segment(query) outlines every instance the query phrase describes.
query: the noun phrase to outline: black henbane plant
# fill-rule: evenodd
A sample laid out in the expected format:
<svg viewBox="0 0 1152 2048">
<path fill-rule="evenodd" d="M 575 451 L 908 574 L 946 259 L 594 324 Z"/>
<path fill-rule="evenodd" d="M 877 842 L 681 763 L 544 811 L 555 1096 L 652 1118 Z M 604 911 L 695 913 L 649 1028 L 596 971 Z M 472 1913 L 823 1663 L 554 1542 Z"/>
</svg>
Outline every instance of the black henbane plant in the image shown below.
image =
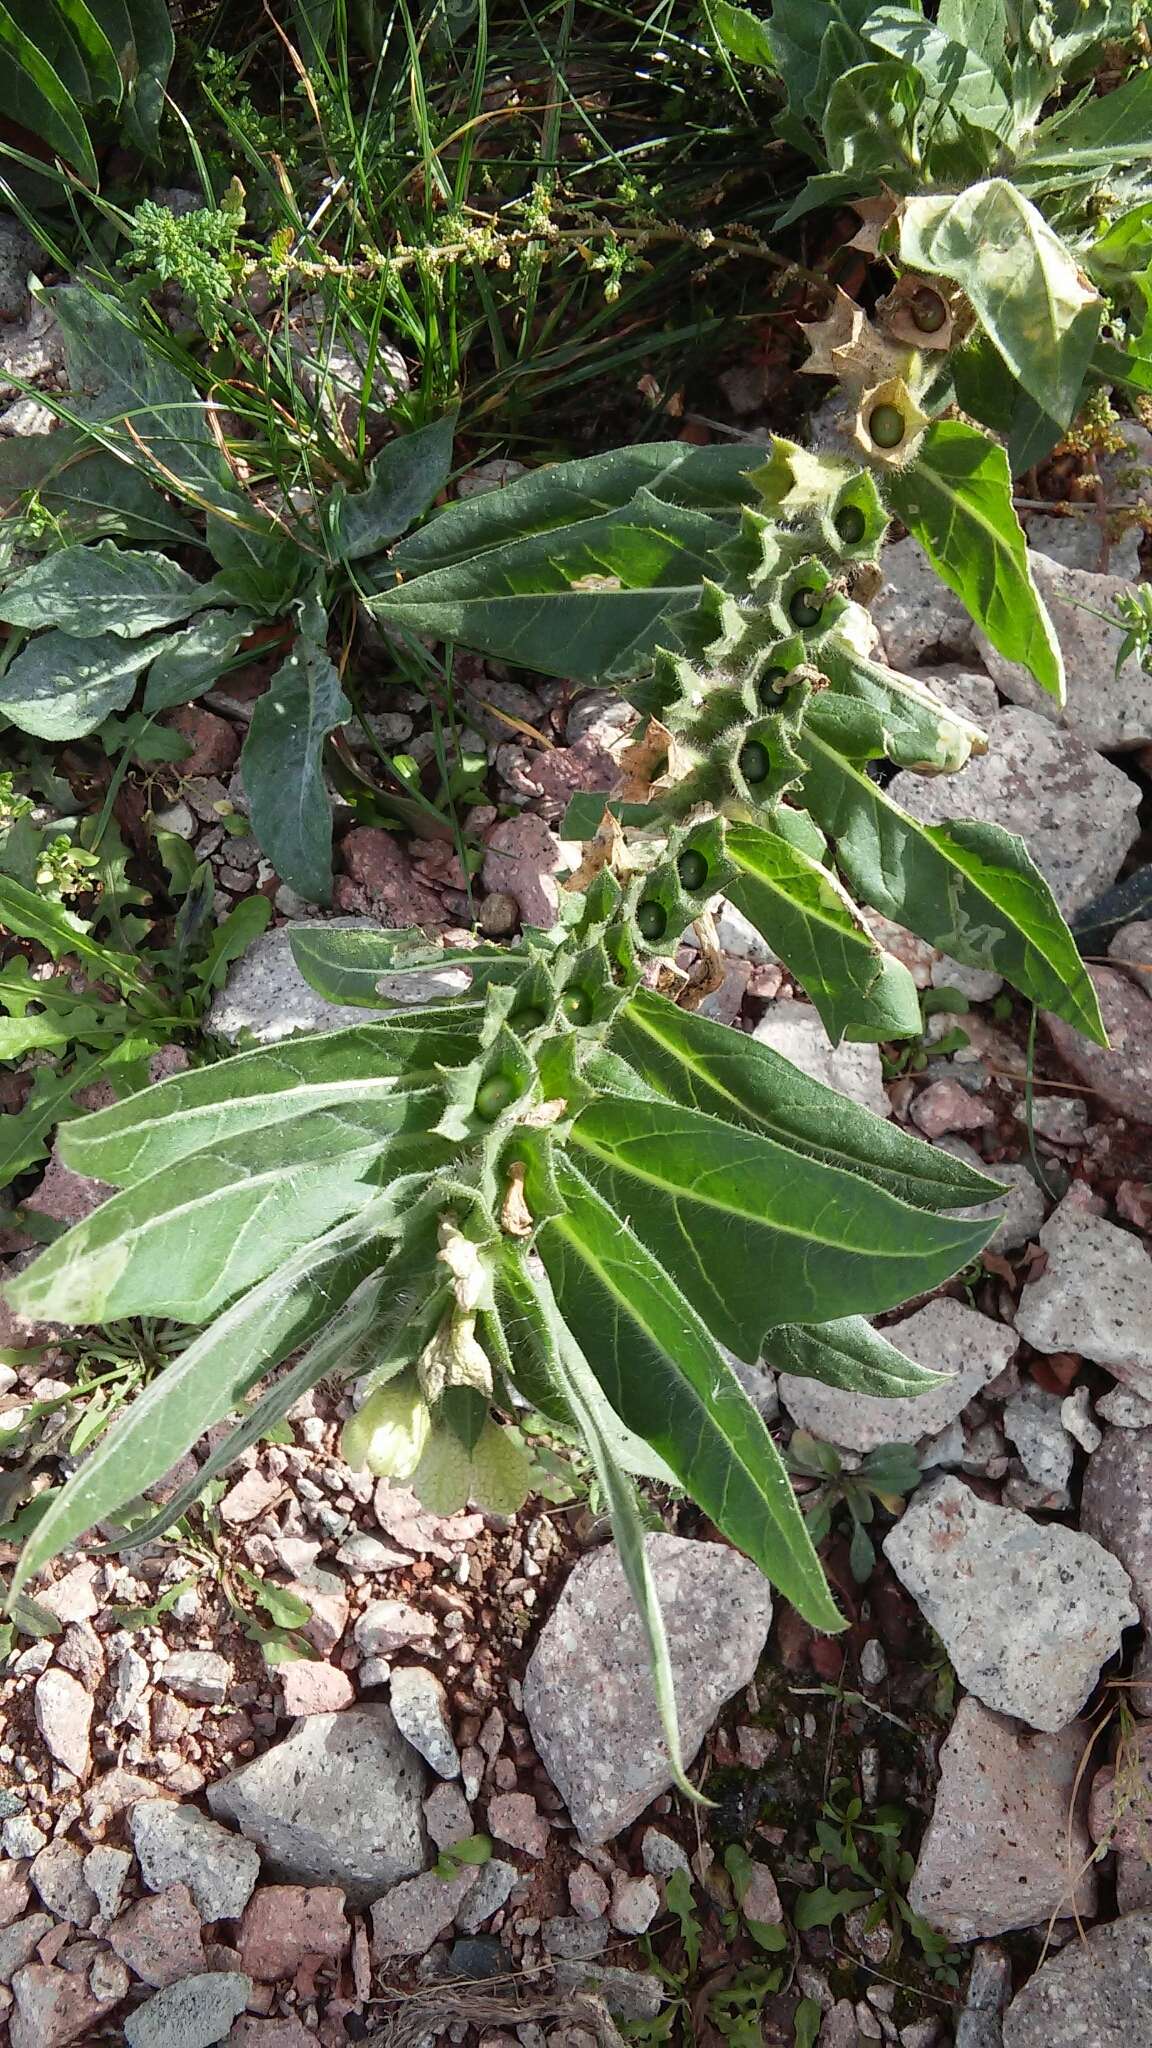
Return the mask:
<svg viewBox="0 0 1152 2048">
<path fill-rule="evenodd" d="M 911 975 L 876 942 L 844 885 L 966 961 L 995 962 L 1027 994 L 1100 1037 L 1092 989 L 1045 884 L 1018 841 L 993 826 L 920 827 L 904 815 L 868 771 L 881 756 L 935 770 L 958 767 L 980 734 L 864 653 L 869 621 L 849 592 L 867 577 L 886 516 L 871 477 L 778 443 L 761 479 L 767 510 L 750 510 L 699 599 L 637 687 L 649 720 L 627 763 L 626 799 L 602 819 L 554 932 L 529 931 L 517 948 L 443 951 L 410 934 L 297 927 L 295 957 L 311 982 L 334 1000 L 379 1007 L 381 974 L 459 964 L 472 975 L 467 994 L 178 1076 L 64 1128 L 63 1156 L 121 1191 L 38 1258 L 9 1291 L 23 1312 L 81 1322 L 156 1313 L 204 1326 L 47 1506 L 25 1548 L 16 1583 L 150 1485 L 215 1423 L 243 1407 L 239 1426 L 135 1541 L 173 1520 L 208 1479 L 324 1375 L 370 1380 L 346 1448 L 446 1512 L 469 1499 L 508 1511 L 526 1495 L 531 1470 L 513 1420 L 524 1402 L 583 1433 L 647 1628 L 666 1722 L 675 1728 L 667 1657 L 646 1564 L 632 1474 L 682 1485 L 818 1628 L 841 1625 L 782 1464 L 725 1351 L 872 1393 L 905 1394 L 933 1382 L 864 1319 L 942 1282 L 981 1248 L 991 1227 L 946 1212 L 987 1199 L 995 1184 L 816 1084 L 752 1039 L 699 1017 L 672 956 L 684 928 L 695 927 L 705 976 L 717 958 L 708 905 L 721 892 L 741 907 L 802 979 L 832 1034 L 884 1040 L 921 1027 Z M 249 1407 L 257 1383 L 294 1354 L 297 1361 Z M 561 497 L 589 464 L 550 476 Z"/>
</svg>

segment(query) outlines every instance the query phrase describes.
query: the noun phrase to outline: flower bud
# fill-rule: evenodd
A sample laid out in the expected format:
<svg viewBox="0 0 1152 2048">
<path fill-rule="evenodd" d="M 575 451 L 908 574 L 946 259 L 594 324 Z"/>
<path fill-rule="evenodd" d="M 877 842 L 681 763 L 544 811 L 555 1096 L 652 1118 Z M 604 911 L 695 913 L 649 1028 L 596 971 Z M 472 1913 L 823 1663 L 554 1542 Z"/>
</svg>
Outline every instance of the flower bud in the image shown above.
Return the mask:
<svg viewBox="0 0 1152 2048">
<path fill-rule="evenodd" d="M 341 1437 L 341 1458 L 354 1470 L 368 1469 L 375 1477 L 405 1481 L 414 1473 L 425 1448 L 431 1426 L 431 1415 L 414 1377 L 406 1373 L 375 1391 L 344 1425 Z"/>
</svg>

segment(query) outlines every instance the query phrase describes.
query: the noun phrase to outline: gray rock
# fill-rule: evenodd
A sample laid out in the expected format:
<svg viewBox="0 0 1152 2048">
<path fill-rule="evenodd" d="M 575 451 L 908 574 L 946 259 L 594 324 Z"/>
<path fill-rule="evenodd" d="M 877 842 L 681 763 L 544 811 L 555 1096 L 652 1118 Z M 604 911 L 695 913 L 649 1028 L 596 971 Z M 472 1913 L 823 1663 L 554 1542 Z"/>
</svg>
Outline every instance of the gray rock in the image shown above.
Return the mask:
<svg viewBox="0 0 1152 2048">
<path fill-rule="evenodd" d="M 224 1701 L 233 1676 L 231 1664 L 217 1652 L 190 1650 L 175 1653 L 160 1666 L 157 1674 L 158 1682 L 185 1700 L 202 1704 L 219 1704 Z"/>
<path fill-rule="evenodd" d="M 283 926 L 262 934 L 231 967 L 225 986 L 214 998 L 207 1017 L 207 1030 L 235 1044 L 243 1038 L 268 1045 L 299 1032 L 329 1031 L 355 1024 L 364 1024 L 388 1012 L 350 1005 L 331 1004 L 309 986 L 297 968 L 291 952 L 289 927 Z M 422 1003 L 464 990 L 469 978 L 455 969 L 380 977 L 379 992 L 390 1005 Z M 347 917 L 325 921 L 330 927 L 382 929 L 367 918 Z"/>
<path fill-rule="evenodd" d="M 1093 1091 L 1094 1097 L 1126 1117 L 1152 1123 L 1152 1002 L 1127 969 L 1092 964 L 1086 968 L 1096 990 L 1109 1044 L 1100 1048 L 1061 1019 L 1044 1012 L 1044 1023 L 1064 1063 Z"/>
<path fill-rule="evenodd" d="M 721 903 L 714 915 L 717 942 L 722 952 L 730 958 L 746 959 L 756 964 L 770 964 L 778 957 L 762 935 L 746 916 L 733 905 L 725 901 Z"/>
<path fill-rule="evenodd" d="M 1007 1192 L 1007 1200 L 996 1199 L 955 1213 L 963 1217 L 1000 1219 L 987 1247 L 991 1252 L 1002 1253 L 1016 1249 L 1035 1238 L 1043 1224 L 1047 1205 L 1044 1195 L 1027 1166 L 1021 1162 L 986 1163 L 968 1142 L 954 1135 L 948 1135 L 937 1141 L 937 1147 L 1003 1184 Z"/>
<path fill-rule="evenodd" d="M 596 1963 L 556 1958 L 555 1966 L 556 1983 L 559 1989 L 584 1990 L 602 1999 L 613 2017 L 626 2022 L 650 2020 L 658 2016 L 665 1999 L 665 1993 L 660 1978 L 653 1973 L 605 1966 Z"/>
<path fill-rule="evenodd" d="M 33 1956 L 39 1944 L 52 1929 L 55 1924 L 50 1914 L 41 1912 L 28 1915 L 14 1921 L 0 1931 L 0 1985 L 9 1985 L 13 1977 Z"/>
<path fill-rule="evenodd" d="M 1143 920 L 1127 925 L 1115 934 L 1108 946 L 1108 954 L 1146 994 L 1152 994 L 1152 920 Z"/>
<path fill-rule="evenodd" d="M 54 1759 L 81 1780 L 85 1778 L 91 1766 L 90 1731 L 94 1702 L 79 1681 L 66 1671 L 53 1667 L 43 1672 L 37 1681 L 34 1693 L 35 1721 L 46 1747 Z"/>
<path fill-rule="evenodd" d="M 890 1116 L 891 1106 L 884 1088 L 879 1048 L 873 1044 L 843 1042 L 834 1048 L 814 1007 L 791 1000 L 772 1004 L 752 1035 L 814 1079 L 834 1089 L 881 1116 Z"/>
<path fill-rule="evenodd" d="M 1109 509 L 1128 508 L 1152 504 L 1152 433 L 1136 419 L 1124 418 L 1112 423 L 1123 445 L 1120 449 L 1102 454 L 1097 459 L 1098 471 Z"/>
<path fill-rule="evenodd" d="M 470 1807 L 458 1784 L 440 1782 L 423 1802 L 423 1810 L 429 1835 L 438 1848 L 442 1849 L 464 1840 L 475 1831 Z"/>
<path fill-rule="evenodd" d="M 884 1333 L 897 1349 L 928 1369 L 949 1375 L 947 1383 L 909 1398 L 880 1398 L 836 1388 L 813 1379 L 781 1373 L 778 1386 L 783 1403 L 799 1426 L 843 1449 L 866 1452 L 882 1444 L 912 1442 L 945 1429 L 992 1378 L 1005 1369 L 1018 1347 L 1013 1333 L 1003 1325 L 950 1298 L 939 1297 Z"/>
<path fill-rule="evenodd" d="M 1067 517 L 1026 512 L 1023 519 L 1031 548 L 1048 559 L 1068 568 L 1095 575 L 1103 573 L 1130 581 L 1138 581 L 1141 574 L 1139 554 L 1140 530 L 1138 526 L 1129 527 L 1119 538 L 1110 540 L 1106 560 L 1102 558 L 1102 528 L 1091 507 Z"/>
<path fill-rule="evenodd" d="M 260 1857 L 254 1847 L 193 1807 L 160 1799 L 137 1801 L 128 1824 L 144 1879 L 150 1890 L 159 1892 L 176 1881 L 187 1884 L 204 1921 L 236 1917 L 243 1912 L 260 1874 Z"/>
<path fill-rule="evenodd" d="M 106 1920 L 111 1920 L 119 1912 L 123 1889 L 132 1865 L 132 1857 L 129 1851 L 101 1844 L 90 1850 L 84 1858 L 83 1871 L 85 1879 L 96 1899 L 98 1913 Z"/>
<path fill-rule="evenodd" d="M 1090 1457 L 1084 1476 L 1081 1509 L 1082 1527 L 1116 1558 L 1129 1575 L 1146 1637 L 1133 1668 L 1133 1678 L 1142 1682 L 1133 1686 L 1129 1702 L 1138 1713 L 1152 1713 L 1152 1428 L 1119 1428 L 1109 1429 L 1100 1448 Z"/>
<path fill-rule="evenodd" d="M 1105 1421 L 1121 1429 L 1132 1430 L 1152 1427 L 1152 1400 L 1132 1392 L 1122 1385 L 1117 1385 L 1109 1394 L 1099 1398 L 1095 1405 L 1097 1415 Z"/>
<path fill-rule="evenodd" d="M 991 1943 L 984 1943 L 975 1949 L 965 1999 L 965 2006 L 957 2023 L 956 2048 L 1003 2048 L 1001 2014 L 1011 1995 L 1012 1987 L 1011 1959 L 1002 1949 Z"/>
<path fill-rule="evenodd" d="M 124 2039 L 129 2048 L 212 2048 L 226 2038 L 235 2019 L 244 2011 L 252 1991 L 252 1980 L 240 1972 L 222 1971 L 192 1975 L 160 1991 L 128 2015 L 124 2023 Z"/>
<path fill-rule="evenodd" d="M 33 384 L 43 383 L 63 368 L 64 358 L 60 328 L 47 301 L 34 299 L 26 318 L 19 323 L 0 327 L 0 398 L 15 399 L 21 394 L 14 379 Z"/>
<path fill-rule="evenodd" d="M 1067 567 L 1033 552 L 1030 562 L 1038 589 L 1052 619 L 1063 652 L 1066 675 L 1066 701 L 1063 707 L 1040 689 L 1024 666 L 1004 659 L 978 632 L 977 643 L 990 674 L 1004 696 L 1077 735 L 1090 747 L 1112 751 L 1138 747 L 1152 739 L 1152 678 L 1143 671 L 1137 658 L 1131 655 L 1116 674 L 1116 661 L 1124 631 L 1094 614 L 1113 615 L 1118 596 L 1131 594 L 1133 586 L 1122 576 L 1102 575 Z"/>
<path fill-rule="evenodd" d="M 1061 1397 L 1029 1382 L 1004 1405 L 1003 1424 L 1005 1434 L 1016 1450 L 1028 1478 L 1052 1493 L 1062 1496 L 1062 1501 L 1053 1505 L 1067 1504 L 1066 1488 L 1074 1465 L 1073 1440 L 1064 1428 Z"/>
<path fill-rule="evenodd" d="M 459 1777 L 460 1765 L 454 1741 L 445 1688 L 435 1674 L 422 1666 L 394 1667 L 391 1675 L 390 1704 L 397 1727 L 405 1738 L 444 1780 Z"/>
<path fill-rule="evenodd" d="M 601 1954 L 612 1939 L 612 1930 L 606 1917 L 602 1915 L 592 1919 L 573 1916 L 552 1916 L 543 1923 L 541 1937 L 546 1952 L 552 1957 L 572 1959 L 587 1959 Z"/>
<path fill-rule="evenodd" d="M 1137 1236 L 1094 1214 L 1071 1191 L 1058 1206 L 1039 1234 L 1039 1242 L 1048 1255 L 1046 1269 L 1023 1289 L 1015 1320 L 1019 1335 L 1041 1352 L 1073 1351 L 1108 1369 L 1140 1395 L 1152 1395 L 1152 1261 Z"/>
<path fill-rule="evenodd" d="M 423 1765 L 399 1732 L 387 1705 L 377 1704 L 332 1714 L 317 1714 L 299 1721 L 284 1741 L 208 1789 L 212 1811 L 232 1819 L 261 1849 L 272 1877 L 285 1882 L 344 1886 L 353 1904 L 370 1902 L 398 1880 L 422 1870 L 425 1859 L 425 1835 L 421 1802 L 425 1788 Z"/>
<path fill-rule="evenodd" d="M 21 322 L 26 318 L 30 307 L 27 278 L 36 261 L 36 245 L 20 221 L 8 214 L 0 215 L 0 320 L 7 322 Z M 0 342 L 0 361 L 3 356 L 2 342 Z"/>
<path fill-rule="evenodd" d="M 669 1757 L 660 1724 L 641 1625 L 614 1547 L 584 1557 L 573 1569 L 555 1609 L 542 1630 L 524 1678 L 524 1707 L 535 1747 L 582 1837 L 592 1845 L 610 1840 L 672 1783 Z M 752 1679 L 772 1617 L 769 1584 L 750 1561 L 722 1546 L 657 1535 L 645 1539 L 669 1639 L 685 1759 L 692 1757 L 724 1702 Z"/>
<path fill-rule="evenodd" d="M 32 1863 L 29 1876 L 44 1905 L 59 1918 L 86 1929 L 96 1914 L 98 1901 L 86 1878 L 84 1851 L 63 1837 L 58 1837 L 41 1850 Z"/>
<path fill-rule="evenodd" d="M 479 1873 L 477 1866 L 466 1866 L 449 1879 L 441 1879 L 434 1870 L 423 1872 L 391 1888 L 372 1905 L 372 1952 L 377 1963 L 398 1955 L 423 1955 L 453 1924 L 457 1911 L 475 1888 Z"/>
<path fill-rule="evenodd" d="M 476 1883 L 457 1908 L 455 1918 L 457 1927 L 464 1933 L 471 1934 L 476 1932 L 507 1903 L 515 1887 L 521 1881 L 521 1872 L 514 1866 L 501 1858 L 493 1857 L 478 1869 Z"/>
<path fill-rule="evenodd" d="M 641 1844 L 641 1855 L 645 1871 L 652 1876 L 662 1879 L 670 1878 L 677 1870 L 690 1871 L 689 1859 L 681 1845 L 671 1837 L 653 1827 L 647 1827 L 643 1834 Z"/>
<path fill-rule="evenodd" d="M 1152 2041 L 1152 1913 L 1136 1913 L 1084 1932 L 1044 1963 L 1013 2000 L 1004 2017 L 1004 2048 L 1147 2048 Z"/>
<path fill-rule="evenodd" d="M 1053 1144 L 1074 1149 L 1081 1149 L 1086 1141 L 1088 1129 L 1088 1108 L 1083 1098 L 1057 1095 L 1039 1095 L 1032 1104 L 1032 1123 L 1035 1133 Z M 1026 1127 L 1029 1118 L 1026 1103 L 1016 1103 L 1013 1110 L 1014 1121 Z"/>
<path fill-rule="evenodd" d="M 1077 1782 L 1084 1754 L 1085 1731 L 1074 1724 L 1057 1734 L 1036 1735 L 965 1697 L 940 1752 L 940 1777 L 932 1819 L 924 1837 L 908 1896 L 910 1905 L 939 1931 L 960 1942 L 995 1935 L 1077 1911 L 1090 1917 L 1095 1910 L 1096 1884 L 1091 1845 Z"/>
<path fill-rule="evenodd" d="M 911 670 L 941 660 L 964 663 L 975 651 L 975 628 L 966 607 L 939 578 L 918 542 L 910 537 L 883 549 L 880 563 L 884 579 L 870 611 L 880 635 L 888 662 L 897 670 Z"/>
<path fill-rule="evenodd" d="M 930 668 L 910 671 L 914 680 L 919 682 L 947 707 L 983 730 L 1000 709 L 1000 702 L 994 685 L 983 670 L 956 665 L 938 664 Z"/>
<path fill-rule="evenodd" d="M 888 794 L 907 812 L 922 823 L 938 825 L 964 819 L 1009 826 L 1022 837 L 1065 912 L 1075 911 L 1113 881 L 1137 835 L 1138 787 L 1128 775 L 1103 758 L 1074 733 L 1053 726 L 1035 710 L 1015 707 L 1001 711 L 988 723 L 989 752 L 970 760 L 961 775 L 928 777 L 903 772 L 893 778 Z M 941 934 L 943 950 L 957 951 L 950 934 Z M 956 938 L 980 941 L 980 935 L 957 929 Z"/>
<path fill-rule="evenodd" d="M 946 1646 L 961 1682 L 984 1704 L 1052 1734 L 1067 1726 L 1084 1704 L 1105 1661 L 1119 1648 L 1122 1631 L 1138 1619 L 1128 1575 L 1114 1557 L 1090 1537 L 1056 1524 L 1040 1526 L 1019 1510 L 990 1505 L 952 1475 L 923 1487 L 882 1546 L 890 1563 Z"/>
</svg>

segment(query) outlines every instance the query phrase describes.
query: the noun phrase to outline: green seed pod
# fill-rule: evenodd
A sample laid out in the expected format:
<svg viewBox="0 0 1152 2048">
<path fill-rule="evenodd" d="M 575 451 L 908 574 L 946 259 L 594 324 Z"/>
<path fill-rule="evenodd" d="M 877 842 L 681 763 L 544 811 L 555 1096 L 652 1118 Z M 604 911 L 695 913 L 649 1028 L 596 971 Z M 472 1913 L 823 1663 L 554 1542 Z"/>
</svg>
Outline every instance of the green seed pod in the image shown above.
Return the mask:
<svg viewBox="0 0 1152 2048">
<path fill-rule="evenodd" d="M 688 848 L 678 857 L 677 870 L 681 885 L 689 893 L 699 892 L 706 884 L 709 872 L 708 863 L 703 853 L 695 848 Z"/>
<path fill-rule="evenodd" d="M 927 286 L 915 293 L 908 305 L 913 323 L 922 333 L 936 333 L 942 329 L 948 317 L 946 304 L 939 294 Z"/>
<path fill-rule="evenodd" d="M 565 991 L 561 999 L 561 1008 L 570 1022 L 580 1026 L 587 1024 L 591 1018 L 593 1010 L 593 998 L 587 990 L 579 988 L 571 988 Z"/>
<path fill-rule="evenodd" d="M 758 684 L 758 697 L 763 706 L 770 711 L 779 711 L 783 704 L 783 696 L 777 685 L 785 681 L 789 673 L 784 667 L 774 666 L 765 671 Z"/>
<path fill-rule="evenodd" d="M 476 1113 L 486 1121 L 494 1121 L 513 1099 L 518 1092 L 517 1085 L 509 1076 L 497 1074 L 483 1082 L 478 1090 L 475 1103 Z"/>
<path fill-rule="evenodd" d="M 431 1416 L 414 1375 L 407 1373 L 374 1392 L 343 1426 L 339 1451 L 344 1462 L 354 1470 L 367 1469 L 376 1477 L 401 1481 L 409 1479 L 419 1463 L 431 1429 Z"/>
<path fill-rule="evenodd" d="M 867 422 L 869 434 L 878 447 L 889 449 L 899 446 L 905 437 L 906 425 L 904 416 L 898 406 L 890 403 L 883 403 L 876 406 L 871 413 Z"/>
<path fill-rule="evenodd" d="M 652 897 L 641 902 L 637 909 L 636 918 L 637 926 L 643 939 L 651 944 L 657 942 L 663 937 L 668 925 L 667 913 L 662 904 Z"/>
<path fill-rule="evenodd" d="M 738 757 L 738 764 L 745 781 L 752 787 L 766 780 L 770 772 L 771 763 L 768 751 L 762 743 L 754 739 L 745 744 Z"/>
<path fill-rule="evenodd" d="M 862 540 L 866 531 L 867 521 L 863 510 L 857 505 L 849 503 L 841 507 L 835 516 L 834 525 L 839 538 L 848 545 L 856 545 Z"/>
<path fill-rule="evenodd" d="M 512 1013 L 508 1020 L 511 1028 L 522 1035 L 526 1035 L 540 1028 L 546 1021 L 546 1012 L 537 1005 L 526 1005 Z"/>
<path fill-rule="evenodd" d="M 822 616 L 823 606 L 814 590 L 807 588 L 800 588 L 793 593 L 789 603 L 789 613 L 792 620 L 799 628 L 811 628 L 818 624 Z"/>
</svg>

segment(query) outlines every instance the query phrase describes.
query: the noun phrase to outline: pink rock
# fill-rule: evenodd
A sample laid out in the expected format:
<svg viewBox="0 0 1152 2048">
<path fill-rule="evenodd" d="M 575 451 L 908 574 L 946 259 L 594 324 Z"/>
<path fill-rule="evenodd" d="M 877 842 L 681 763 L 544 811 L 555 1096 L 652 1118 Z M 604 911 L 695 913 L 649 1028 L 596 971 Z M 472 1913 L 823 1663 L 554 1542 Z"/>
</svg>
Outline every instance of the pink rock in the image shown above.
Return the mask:
<svg viewBox="0 0 1152 2048">
<path fill-rule="evenodd" d="M 51 1755 L 78 1778 L 85 1779 L 91 1766 L 90 1731 L 94 1704 L 83 1687 L 70 1673 L 51 1667 L 38 1678 L 35 1689 L 35 1715 L 37 1727 Z"/>
<path fill-rule="evenodd" d="M 65 1165 L 54 1150 L 39 1186 L 23 1203 L 25 1208 L 65 1225 L 70 1225 L 83 1220 L 115 1192 L 111 1185 L 77 1173 Z"/>
<path fill-rule="evenodd" d="M 595 1920 L 607 1914 L 610 1896 L 608 1886 L 603 1878 L 586 1863 L 580 1862 L 569 1876 L 568 1883 L 569 1898 L 574 1912 L 580 1917 L 589 1920 Z"/>
<path fill-rule="evenodd" d="M 661 1900 L 660 1891 L 654 1878 L 649 1875 L 638 1879 L 619 1872 L 613 1887 L 610 1912 L 611 1922 L 616 1931 L 627 1936 L 636 1937 L 646 1932 L 659 1912 Z"/>
<path fill-rule="evenodd" d="M 535 1799 L 528 1793 L 507 1792 L 494 1795 L 488 1806 L 488 1828 L 494 1836 L 540 1861 L 547 1854 L 550 1838 L 549 1822 L 538 1813 Z"/>
<path fill-rule="evenodd" d="M 179 708 L 164 721 L 184 737 L 192 747 L 192 752 L 179 763 L 179 774 L 184 777 L 211 775 L 226 777 L 238 760 L 241 748 L 241 735 L 236 727 L 228 721 L 197 705 L 191 704 Z"/>
<path fill-rule="evenodd" d="M 426 1871 L 393 1887 L 372 1905 L 372 1956 L 379 1963 L 395 1955 L 423 1955 L 452 1924 L 456 1914 L 479 1879 L 480 1869 L 468 1865 L 447 1881 L 439 1878 L 434 1871 Z"/>
<path fill-rule="evenodd" d="M 245 2014 L 237 2020 L 226 2038 L 225 2048 L 318 2048 L 319 2037 L 294 2016 L 283 2018 L 260 2018 Z"/>
<path fill-rule="evenodd" d="M 98 1612 L 100 1603 L 92 1585 L 100 1568 L 93 1562 L 87 1561 L 80 1564 L 50 1585 L 37 1589 L 36 1598 L 39 1604 L 47 1608 L 65 1625 L 89 1620 Z"/>
<path fill-rule="evenodd" d="M 594 739 L 585 736 L 572 747 L 558 748 L 532 757 L 531 763 L 533 778 L 545 796 L 564 802 L 575 791 L 609 792 L 618 778 L 619 770 L 612 756 Z"/>
<path fill-rule="evenodd" d="M 270 1478 L 254 1467 L 242 1475 L 229 1490 L 220 1502 L 219 1512 L 222 1520 L 232 1527 L 241 1526 L 255 1520 L 277 1502 L 285 1492 L 283 1480 Z"/>
<path fill-rule="evenodd" d="M 242 1969 L 257 1980 L 270 1981 L 293 1975 L 305 1957 L 342 1958 L 350 1946 L 351 1932 L 344 1912 L 345 1892 L 337 1887 L 257 1886 L 242 1916 L 238 1943 Z"/>
<path fill-rule="evenodd" d="M 356 827 L 343 839 L 341 851 L 345 871 L 383 921 L 394 927 L 421 926 L 441 927 L 446 921 L 444 907 L 439 895 L 417 879 L 405 852 L 394 834 L 377 827 Z"/>
<path fill-rule="evenodd" d="M 934 1139 L 950 1132 L 986 1128 L 995 1123 L 995 1115 L 990 1106 L 954 1080 L 944 1079 L 930 1084 L 917 1095 L 911 1106 L 912 1120 L 926 1137 Z"/>
<path fill-rule="evenodd" d="M 38 1963 L 29 1963 L 15 1973 L 11 1984 L 16 1999 L 9 2032 L 10 2048 L 62 2048 L 89 2035 L 89 2031 L 116 2003 L 93 1996 L 86 1976 Z"/>
<path fill-rule="evenodd" d="M 338 1711 L 354 1703 L 357 1694 L 348 1674 L 331 1664 L 298 1658 L 281 1665 L 278 1673 L 282 1686 L 285 1715 L 297 1716 Z"/>
<path fill-rule="evenodd" d="M 512 895 L 519 904 L 524 924 L 547 930 L 557 921 L 560 889 L 553 877 L 560 860 L 559 841 L 542 819 L 530 812 L 499 823 L 489 832 L 481 877 L 487 891 Z"/>
<path fill-rule="evenodd" d="M 0 1860 L 0 1928 L 6 1927 L 19 1918 L 24 1912 L 30 1898 L 30 1888 L 27 1875 L 28 1865 L 24 1860 Z"/>
<path fill-rule="evenodd" d="M 783 1921 L 783 1910 L 774 1878 L 767 1865 L 754 1860 L 748 1883 L 740 1899 L 741 1908 L 747 1920 L 763 1924 L 775 1924 Z"/>
<path fill-rule="evenodd" d="M 344 1583 L 335 1573 L 316 1567 L 300 1578 L 292 1581 L 288 1590 L 304 1601 L 310 1607 L 310 1618 L 301 1632 L 322 1657 L 328 1657 L 338 1646 L 346 1629 L 350 1612 L 350 1603 Z"/>
<path fill-rule="evenodd" d="M 107 1937 L 114 1951 L 144 1982 L 159 1989 L 205 1970 L 200 1916 L 187 1884 L 177 1882 L 154 1894 L 144 1896 L 111 1924 Z"/>
</svg>

